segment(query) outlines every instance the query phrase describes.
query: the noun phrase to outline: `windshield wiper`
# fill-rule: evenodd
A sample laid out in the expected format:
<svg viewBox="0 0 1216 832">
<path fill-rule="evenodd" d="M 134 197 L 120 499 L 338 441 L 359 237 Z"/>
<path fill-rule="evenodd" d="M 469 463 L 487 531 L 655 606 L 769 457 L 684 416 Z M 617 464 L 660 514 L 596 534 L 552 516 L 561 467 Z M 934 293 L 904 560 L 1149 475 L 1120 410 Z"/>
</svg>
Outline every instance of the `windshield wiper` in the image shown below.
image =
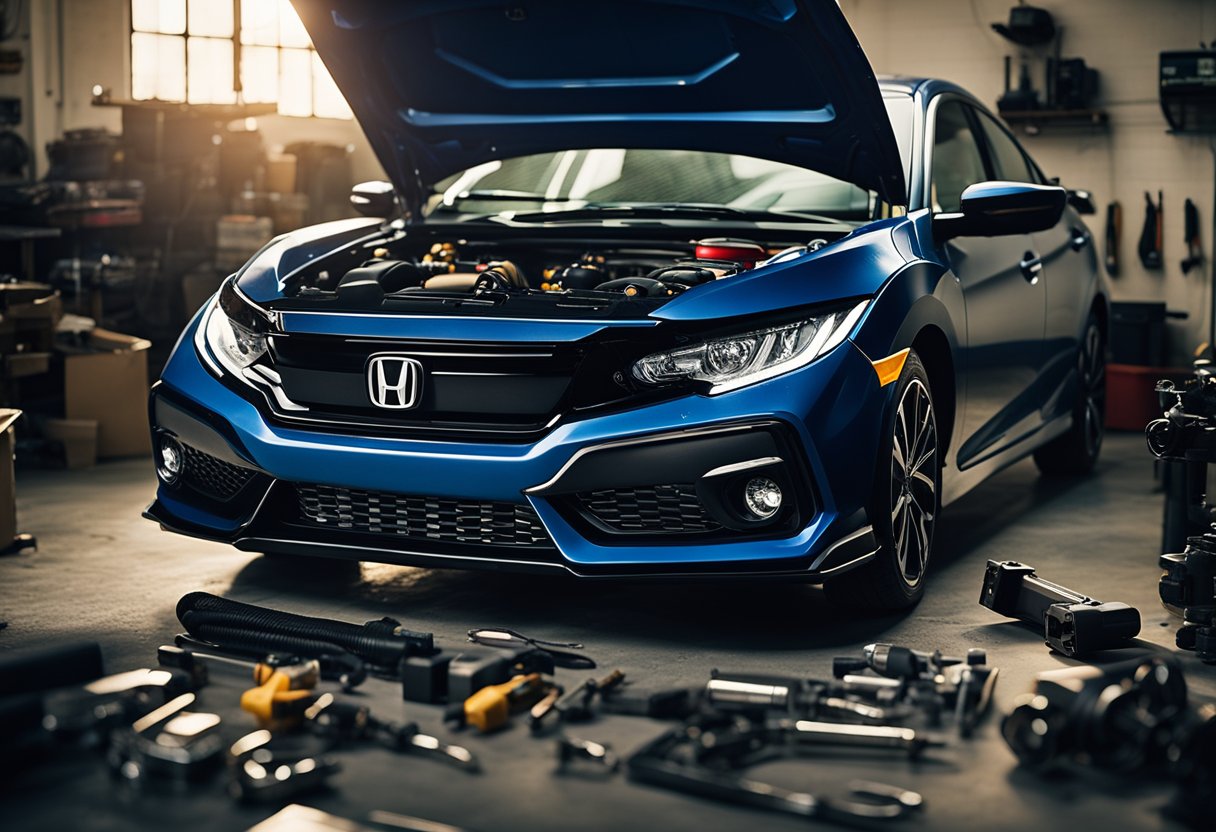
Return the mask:
<svg viewBox="0 0 1216 832">
<path fill-rule="evenodd" d="M 616 218 L 643 219 L 699 218 L 709 216 L 753 222 L 817 222 L 838 224 L 839 221 L 825 216 L 807 213 L 746 209 L 714 204 L 690 203 L 641 203 L 637 204 L 591 204 L 579 208 L 550 212 L 538 212 L 513 215 L 512 219 L 519 222 L 571 221 Z"/>
</svg>

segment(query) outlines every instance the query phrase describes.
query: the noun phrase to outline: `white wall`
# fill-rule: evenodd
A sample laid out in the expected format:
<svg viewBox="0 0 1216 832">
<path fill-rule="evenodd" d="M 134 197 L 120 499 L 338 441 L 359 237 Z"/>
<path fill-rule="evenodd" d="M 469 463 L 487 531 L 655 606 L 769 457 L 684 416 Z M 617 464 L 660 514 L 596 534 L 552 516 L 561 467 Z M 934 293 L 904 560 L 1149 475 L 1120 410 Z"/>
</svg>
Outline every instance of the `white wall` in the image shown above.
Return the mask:
<svg viewBox="0 0 1216 832">
<path fill-rule="evenodd" d="M 1212 137 L 1169 135 L 1157 100 L 1158 54 L 1162 50 L 1195 48 L 1216 39 L 1216 0 L 1034 0 L 1034 4 L 1049 10 L 1063 30 L 1063 57 L 1081 56 L 1101 74 L 1098 106 L 1110 112 L 1108 131 L 1043 129 L 1039 136 L 1018 135 L 1049 176 L 1059 176 L 1065 185 L 1090 189 L 1100 212 L 1088 220 L 1098 245 L 1102 245 L 1106 202 L 1119 200 L 1124 217 L 1120 276 L 1112 281 L 1116 300 L 1165 300 L 1171 309 L 1187 309 L 1192 315 L 1188 322 L 1170 325 L 1174 360 L 1180 360 L 1205 338 L 1211 287 L 1214 170 Z M 942 77 L 964 86 L 993 109 L 1003 89 L 1003 55 L 1016 49 L 990 28 L 991 22 L 1005 22 L 1014 0 L 841 0 L 841 5 L 877 73 Z M 1164 270 L 1154 273 L 1142 269 L 1135 248 L 1144 218 L 1144 191 L 1164 190 Z M 1178 264 L 1184 258 L 1183 205 L 1188 196 L 1199 206 L 1202 241 L 1208 263 L 1184 277 Z M 1042 90 L 1042 73 L 1031 75 Z"/>
</svg>

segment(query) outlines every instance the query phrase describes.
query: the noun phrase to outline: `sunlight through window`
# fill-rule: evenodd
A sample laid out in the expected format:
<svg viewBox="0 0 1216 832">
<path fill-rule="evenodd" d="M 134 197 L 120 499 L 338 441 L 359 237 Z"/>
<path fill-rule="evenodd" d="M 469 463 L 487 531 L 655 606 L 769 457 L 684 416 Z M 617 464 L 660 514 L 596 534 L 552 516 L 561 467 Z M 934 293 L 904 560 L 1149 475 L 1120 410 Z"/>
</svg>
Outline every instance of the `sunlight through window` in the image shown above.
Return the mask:
<svg viewBox="0 0 1216 832">
<path fill-rule="evenodd" d="M 157 100 L 202 104 L 275 103 L 281 115 L 346 119 L 353 118 L 350 109 L 313 47 L 305 29 L 289 0 L 243 0 L 239 5 L 239 36 L 231 0 L 131 0 L 131 37 L 132 97 L 138 100 Z M 235 90 L 234 49 L 240 49 L 240 89 Z"/>
</svg>

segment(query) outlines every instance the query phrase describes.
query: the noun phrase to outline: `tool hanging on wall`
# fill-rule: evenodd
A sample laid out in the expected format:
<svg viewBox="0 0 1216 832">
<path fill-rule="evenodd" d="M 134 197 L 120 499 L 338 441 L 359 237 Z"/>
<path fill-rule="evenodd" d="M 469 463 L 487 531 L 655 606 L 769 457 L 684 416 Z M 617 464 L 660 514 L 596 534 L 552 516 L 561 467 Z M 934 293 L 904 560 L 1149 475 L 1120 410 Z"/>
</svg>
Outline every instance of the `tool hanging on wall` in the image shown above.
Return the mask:
<svg viewBox="0 0 1216 832">
<path fill-rule="evenodd" d="M 1181 263 L 1182 274 L 1186 275 L 1190 270 L 1203 262 L 1203 254 L 1200 242 L 1199 217 L 1197 205 L 1187 197 L 1184 208 L 1184 240 L 1186 247 L 1187 256 Z"/>
<path fill-rule="evenodd" d="M 1146 208 L 1145 219 L 1138 245 L 1138 252 L 1143 268 L 1150 270 L 1158 270 L 1162 268 L 1163 262 L 1162 255 L 1163 233 L 1163 191 L 1158 191 L 1158 200 L 1155 205 L 1150 193 L 1145 191 Z"/>
<path fill-rule="evenodd" d="M 1122 217 L 1121 204 L 1117 201 L 1112 201 L 1107 205 L 1105 234 L 1104 261 L 1106 271 L 1109 277 L 1117 277 L 1120 269 L 1120 249 L 1122 226 Z"/>
</svg>

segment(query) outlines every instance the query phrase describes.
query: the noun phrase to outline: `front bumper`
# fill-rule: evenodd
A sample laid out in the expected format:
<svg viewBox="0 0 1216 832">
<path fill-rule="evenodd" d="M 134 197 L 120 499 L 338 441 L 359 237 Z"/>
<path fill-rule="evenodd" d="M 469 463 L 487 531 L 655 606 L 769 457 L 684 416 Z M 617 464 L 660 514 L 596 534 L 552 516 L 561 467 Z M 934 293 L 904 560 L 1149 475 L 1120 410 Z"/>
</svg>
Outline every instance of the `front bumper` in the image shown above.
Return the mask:
<svg viewBox="0 0 1216 832">
<path fill-rule="evenodd" d="M 849 342 L 800 370 L 716 397 L 692 396 L 558 425 L 531 445 L 433 441 L 320 432 L 270 424 L 256 406 L 211 375 L 192 348 L 195 322 L 183 337 L 151 396 L 153 431 L 174 434 L 186 447 L 241 470 L 220 497 L 162 483 L 145 515 L 170 530 L 228 543 L 247 551 L 338 556 L 403 564 L 570 573 L 584 577 L 756 575 L 816 579 L 860 565 L 878 549 L 866 515 L 885 396 L 867 359 Z M 690 534 L 616 534 L 573 506 L 570 494 L 624 486 L 639 480 L 682 481 L 687 471 L 707 471 L 774 456 L 796 503 L 777 524 L 760 529 L 721 528 Z M 496 513 L 513 505 L 537 519 L 548 539 L 541 545 L 500 545 L 449 541 L 385 533 L 377 495 L 426 495 L 430 502 L 416 508 L 427 522 L 440 523 L 455 500 L 466 515 L 472 502 Z M 372 514 L 374 531 L 300 523 L 299 484 L 319 484 L 339 496 L 338 512 L 349 512 L 351 494 L 360 500 L 360 517 Z"/>
</svg>

